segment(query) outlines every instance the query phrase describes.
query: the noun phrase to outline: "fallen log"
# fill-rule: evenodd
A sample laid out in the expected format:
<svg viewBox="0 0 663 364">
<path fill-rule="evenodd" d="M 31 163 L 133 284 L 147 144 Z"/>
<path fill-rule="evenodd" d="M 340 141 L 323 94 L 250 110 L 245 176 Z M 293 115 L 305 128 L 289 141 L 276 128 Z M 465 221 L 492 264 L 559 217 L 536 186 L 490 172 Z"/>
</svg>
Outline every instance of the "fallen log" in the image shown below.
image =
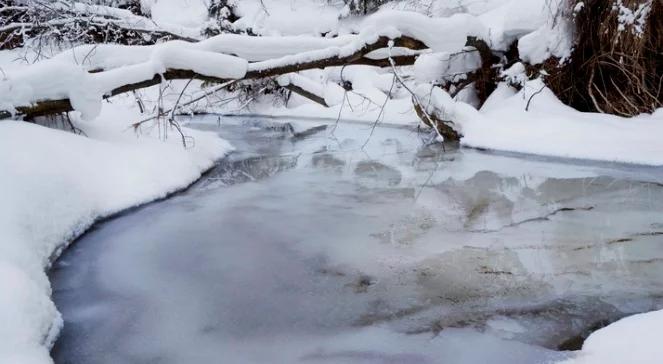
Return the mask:
<svg viewBox="0 0 663 364">
<path fill-rule="evenodd" d="M 408 37 L 401 37 L 394 39 L 380 36 L 377 40 L 356 48 L 352 53 L 344 54 L 339 47 L 335 53 L 324 50 L 306 52 L 273 60 L 249 63 L 247 72 L 240 79 L 245 80 L 266 78 L 311 69 L 350 65 L 372 65 L 381 64 L 389 61 L 367 58 L 366 55 L 376 50 L 389 47 L 402 47 L 416 50 L 426 48 L 422 42 Z M 224 83 L 230 79 L 215 77 L 185 69 L 167 69 L 164 73 L 155 74 L 150 78 L 142 79 L 108 90 L 103 90 L 103 98 L 107 98 L 132 91 L 156 85 L 165 80 L 188 80 L 193 79 L 216 83 Z M 8 110 L 0 110 L 0 118 L 7 118 L 13 115 L 18 115 L 28 119 L 36 117 L 74 111 L 71 100 L 67 99 L 57 99 L 55 100 L 39 100 L 29 105 L 23 105 L 15 106 L 15 112 Z M 413 64 L 416 57 L 410 56 L 397 57 L 400 65 Z M 104 70 L 95 70 L 94 73 L 103 76 Z"/>
</svg>

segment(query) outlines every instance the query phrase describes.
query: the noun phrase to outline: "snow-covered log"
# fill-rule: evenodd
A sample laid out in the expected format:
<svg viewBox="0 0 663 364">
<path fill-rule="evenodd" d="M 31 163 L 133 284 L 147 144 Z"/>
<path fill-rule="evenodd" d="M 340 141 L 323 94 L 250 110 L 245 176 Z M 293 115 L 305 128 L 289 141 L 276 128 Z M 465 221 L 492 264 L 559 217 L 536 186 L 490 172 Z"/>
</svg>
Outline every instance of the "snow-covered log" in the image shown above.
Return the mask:
<svg viewBox="0 0 663 364">
<path fill-rule="evenodd" d="M 36 64 L 0 83 L 0 90 L 4 96 L 0 100 L 4 110 L 0 112 L 0 117 L 5 118 L 15 114 L 31 117 L 47 115 L 77 110 L 89 117 L 96 115 L 101 99 L 155 85 L 165 80 L 194 79 L 219 83 L 234 79 L 259 79 L 317 68 L 361 64 L 374 64 L 379 61 L 365 56 L 381 48 L 396 47 L 420 49 L 426 46 L 416 39 L 404 36 L 391 39 L 385 36 L 365 39 L 357 35 L 344 45 L 312 50 L 268 60 L 249 63 L 246 59 L 214 51 L 214 38 L 201 43 L 171 42 L 155 47 L 129 47 L 124 49 L 132 51 L 127 57 L 115 61 L 99 57 L 109 69 L 95 68 L 103 63 L 93 63 L 83 67 L 67 62 L 61 57 Z M 233 53 L 241 54 L 253 49 L 252 36 L 236 36 L 245 38 L 246 44 L 237 44 Z M 273 39 L 273 47 L 277 47 L 278 39 Z M 57 73 L 59 77 L 48 76 Z"/>
</svg>

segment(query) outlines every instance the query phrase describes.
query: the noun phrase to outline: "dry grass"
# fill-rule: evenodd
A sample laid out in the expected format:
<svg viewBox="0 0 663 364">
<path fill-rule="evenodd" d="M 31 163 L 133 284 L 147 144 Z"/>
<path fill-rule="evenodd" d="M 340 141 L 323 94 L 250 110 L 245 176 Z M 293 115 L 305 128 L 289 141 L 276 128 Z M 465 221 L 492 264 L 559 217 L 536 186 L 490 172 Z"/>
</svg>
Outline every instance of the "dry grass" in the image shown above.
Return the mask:
<svg viewBox="0 0 663 364">
<path fill-rule="evenodd" d="M 601 112 L 629 116 L 652 111 L 663 106 L 663 0 L 569 0 L 571 9 L 578 9 L 577 4 L 581 2 L 585 5 L 574 13 L 574 21 L 576 28 L 576 45 L 570 61 L 555 72 L 555 76 L 551 81 L 551 87 L 564 102 L 580 110 Z M 619 21 L 630 14 L 635 15 L 634 22 Z"/>
</svg>

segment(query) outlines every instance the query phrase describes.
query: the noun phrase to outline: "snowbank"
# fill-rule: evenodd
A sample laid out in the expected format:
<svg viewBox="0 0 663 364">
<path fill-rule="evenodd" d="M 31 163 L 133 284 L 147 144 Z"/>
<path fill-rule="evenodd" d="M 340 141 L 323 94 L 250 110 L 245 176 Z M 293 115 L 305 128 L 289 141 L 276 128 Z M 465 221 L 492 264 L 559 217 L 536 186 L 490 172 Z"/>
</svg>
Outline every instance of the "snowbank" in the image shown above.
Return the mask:
<svg viewBox="0 0 663 364">
<path fill-rule="evenodd" d="M 663 143 L 659 142 L 663 131 L 663 110 L 651 115 L 628 118 L 596 113 L 583 113 L 566 106 L 557 99 L 554 94 L 539 81 L 535 80 L 527 83 L 521 91 L 517 92 L 504 83 L 491 95 L 482 109 L 478 111 L 466 103 L 454 101 L 444 90 L 427 86 L 419 86 L 418 93 L 429 113 L 435 113 L 443 120 L 452 120 L 455 126 L 463 135 L 460 143 L 464 146 L 520 153 L 579 159 L 663 166 Z"/>
<path fill-rule="evenodd" d="M 50 363 L 49 350 L 62 326 L 62 321 L 50 297 L 50 285 L 45 272 L 54 256 L 69 242 L 85 231 L 95 220 L 133 206 L 159 198 L 186 186 L 194 181 L 219 158 L 232 148 L 214 134 L 185 130 L 195 141 L 195 147 L 185 150 L 174 135 L 165 143 L 145 135 L 137 138 L 133 131 L 125 131 L 127 122 L 138 117 L 119 104 L 106 104 L 99 118 L 93 122 L 76 124 L 88 134 L 89 138 L 24 122 L 0 121 L 0 230 L 2 234 L 0 241 L 0 352 L 0 362 L 10 364 Z"/>
<path fill-rule="evenodd" d="M 621 364 L 625 363 L 654 364 L 660 363 L 663 358 L 663 348 L 660 344 L 660 340 L 663 335 L 663 310 L 627 317 L 591 334 L 584 344 L 582 349 L 577 356 L 559 364 Z"/>
</svg>

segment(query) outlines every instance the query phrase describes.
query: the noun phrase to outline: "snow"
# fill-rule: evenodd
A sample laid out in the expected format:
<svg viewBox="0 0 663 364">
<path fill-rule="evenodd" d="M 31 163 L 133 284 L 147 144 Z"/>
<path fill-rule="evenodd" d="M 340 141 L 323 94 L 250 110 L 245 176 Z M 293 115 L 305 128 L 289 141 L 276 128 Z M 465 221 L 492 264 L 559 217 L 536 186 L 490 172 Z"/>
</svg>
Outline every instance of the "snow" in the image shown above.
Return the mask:
<svg viewBox="0 0 663 364">
<path fill-rule="evenodd" d="M 646 26 L 646 21 L 651 10 L 653 0 L 646 1 L 638 4 L 636 9 L 631 9 L 623 3 L 623 0 L 616 0 L 613 6 L 614 9 L 618 9 L 618 29 L 624 32 L 627 28 L 631 29 L 634 34 L 640 35 L 643 33 Z"/>
<path fill-rule="evenodd" d="M 627 317 L 591 334 L 576 357 L 560 363 L 561 364 L 616 364 L 627 363 L 650 364 L 660 363 L 663 356 L 663 348 L 660 344 L 660 339 L 663 335 L 663 310 Z"/>
<path fill-rule="evenodd" d="M 395 10 L 403 10 L 414 11 L 426 14 L 430 16 L 434 16 L 441 17 L 450 16 L 457 13 L 466 13 L 474 15 L 480 15 L 504 5 L 504 0 L 464 0 L 448 1 L 426 0 L 420 1 L 399 1 L 387 3 L 382 7 Z"/>
<path fill-rule="evenodd" d="M 207 20 L 207 0 L 159 0 L 153 2 L 150 7 L 151 18 L 158 23 L 172 23 L 187 27 L 196 27 L 203 23 Z"/>
<path fill-rule="evenodd" d="M 131 46 L 112 44 L 81 45 L 65 51 L 55 56 L 56 59 L 82 67 L 86 70 L 107 70 L 149 61 L 153 54 L 165 48 L 185 52 L 189 50 L 195 50 L 208 52 L 205 56 L 215 56 L 211 52 L 224 55 L 234 55 L 250 62 L 261 61 L 272 59 L 303 52 L 347 45 L 357 36 L 347 35 L 329 39 L 311 36 L 257 37 L 248 37 L 243 35 L 229 34 L 221 34 L 196 43 L 191 43 L 180 41 L 174 41 L 156 45 L 146 46 Z"/>
<path fill-rule="evenodd" d="M 439 88 L 420 83 L 416 91 L 423 105 L 428 105 L 428 111 L 453 122 L 462 134 L 461 144 L 468 147 L 555 157 L 659 166 L 663 165 L 663 146 L 658 137 L 663 131 L 663 110 L 653 114 L 630 118 L 594 113 L 582 113 L 563 105 L 539 80 L 527 81 L 523 76 L 524 68 L 522 64 L 516 64 L 502 73 L 509 83 L 525 85 L 522 90 L 518 91 L 506 83 L 501 83 L 479 111 L 472 104 L 471 94 L 464 102 L 459 97 L 455 100 Z M 370 123 L 378 122 L 386 124 L 415 124 L 421 121 L 413 111 L 410 94 L 399 87 L 394 87 L 391 98 L 386 100 L 393 81 L 392 73 L 369 66 L 351 66 L 343 69 L 343 78 L 338 67 L 323 71 L 309 71 L 294 75 L 287 75 L 279 79 L 282 84 L 293 83 L 325 99 L 331 107 L 325 108 L 295 95 L 291 96 L 288 107 L 274 106 L 271 102 L 257 103 L 242 113 L 270 115 L 355 120 Z M 443 54 L 428 54 L 421 63 L 415 64 L 414 73 L 420 75 L 433 75 L 437 73 L 427 71 L 426 67 L 437 68 L 442 67 L 437 62 Z M 342 80 L 352 82 L 353 90 L 347 93 L 337 85 Z M 223 113 L 228 110 L 219 109 Z"/>
<path fill-rule="evenodd" d="M 457 75 L 477 69 L 481 62 L 476 52 L 465 52 L 468 35 L 488 40 L 493 49 L 506 49 L 516 38 L 521 59 L 535 65 L 553 56 L 566 61 L 572 47 L 571 25 L 559 18 L 559 2 L 543 0 L 480 0 L 395 2 L 366 18 L 349 16 L 341 6 L 318 0 L 236 0 L 240 20 L 235 25 L 240 29 L 251 29 L 262 37 L 225 34 L 195 43 L 175 41 L 152 46 L 81 45 L 28 66 L 15 62 L 16 52 L 0 52 L 0 110 L 11 110 L 45 99 L 69 99 L 76 112 L 73 119 L 89 138 L 25 123 L 0 120 L 0 292 L 0 313 L 0 361 L 25 364 L 50 362 L 48 350 L 62 323 L 50 297 L 50 286 L 45 272 L 55 254 L 99 218 L 160 197 L 188 185 L 232 147 L 215 136 L 186 129 L 195 139 L 195 147 L 185 151 L 175 136 L 164 143 L 148 133 L 138 138 L 126 128 L 129 122 L 144 118 L 127 106 L 132 100 L 113 98 L 113 104 L 102 101 L 115 87 L 148 80 L 170 68 L 188 69 L 210 77 L 238 80 L 248 72 L 335 56 L 346 57 L 381 36 L 418 38 L 431 48 L 423 52 L 391 48 L 391 55 L 420 54 L 414 66 L 399 68 L 429 112 L 453 123 L 463 135 L 460 143 L 466 147 L 578 159 L 663 166 L 663 110 L 632 118 L 579 112 L 562 104 L 539 80 L 528 81 L 521 62 L 502 72 L 505 80 L 478 111 L 471 90 L 454 98 L 433 84 L 456 80 Z M 420 120 L 413 111 L 411 94 L 396 82 L 391 71 L 367 66 L 349 66 L 307 71 L 278 77 L 279 85 L 294 84 L 323 98 L 330 107 L 325 108 L 294 94 L 285 107 L 265 97 L 239 113 L 354 120 L 371 123 L 416 125 Z M 572 363 L 651 362 L 663 355 L 651 341 L 660 334 L 649 334 L 662 325 L 660 312 L 628 318 L 595 333 Z M 141 0 L 141 5 L 151 18 L 138 17 L 125 10 L 75 3 L 75 9 L 112 15 L 139 29 L 160 28 L 193 38 L 200 37 L 200 28 L 207 20 L 206 0 Z M 620 28 L 640 33 L 651 1 L 631 10 L 618 0 Z M 198 111 L 235 112 L 238 102 L 219 107 L 204 105 Z M 507 321 L 494 321 L 491 326 L 495 331 L 518 331 Z M 350 82 L 354 89 L 347 93 L 338 83 Z M 413 347 L 429 341 L 411 336 Z M 370 58 L 385 58 L 385 51 L 374 51 Z M 183 84 L 173 83 L 173 91 L 177 96 Z M 384 335 L 386 341 L 404 340 Z M 508 85 L 522 85 L 520 92 Z M 573 11 L 583 11 L 581 2 Z"/>
<path fill-rule="evenodd" d="M 207 8 L 208 0 L 140 0 L 142 12 L 149 15 L 150 23 L 170 32 L 190 37 L 195 39 L 200 38 L 200 27 L 207 19 Z"/>
<path fill-rule="evenodd" d="M 298 4 L 291 3 L 291 6 L 267 6 L 269 14 L 266 18 L 262 27 L 261 33 L 265 34 L 294 35 L 310 34 L 317 35 L 328 33 L 333 31 L 337 28 L 339 19 L 338 11 L 324 4 L 319 4 L 316 6 L 310 3 Z M 264 13 L 262 9 L 258 10 Z"/>
<path fill-rule="evenodd" d="M 54 58 L 60 61 L 76 65 L 88 71 L 97 70 L 107 70 L 146 62 L 165 49 L 169 49 L 171 54 L 196 50 L 200 52 L 206 52 L 202 58 L 220 56 L 228 57 L 233 55 L 241 58 L 246 62 L 264 61 L 298 53 L 326 48 L 345 46 L 355 40 L 356 36 L 341 36 L 333 39 L 305 36 L 281 37 L 247 37 L 242 35 L 228 34 L 223 34 L 195 43 L 191 43 L 180 41 L 174 41 L 152 46 L 129 46 L 113 44 L 87 45 L 82 45 L 57 54 Z"/>
<path fill-rule="evenodd" d="M 194 50 L 182 49 L 178 47 L 160 47 L 153 55 L 154 62 L 160 62 L 162 73 L 169 69 L 189 69 L 202 75 L 220 78 L 239 79 L 245 76 L 248 66 L 248 62 L 244 59 L 228 55 Z"/>
<path fill-rule="evenodd" d="M 237 11 L 241 18 L 234 25 L 243 29 L 249 29 L 261 35 L 320 35 L 326 33 L 337 33 L 339 26 L 339 19 L 342 11 L 341 7 L 330 6 L 329 2 L 305 0 L 290 0 L 286 1 L 280 0 L 244 0 L 235 2 Z"/>
<path fill-rule="evenodd" d="M 414 74 L 418 81 L 430 82 L 453 81 L 456 76 L 473 71 L 481 67 L 481 59 L 479 53 L 473 50 L 463 50 L 460 54 L 447 52 L 432 53 L 419 56 L 415 62 L 414 69 Z"/>
<path fill-rule="evenodd" d="M 509 91 L 506 84 L 500 85 L 500 90 L 489 97 L 486 108 L 478 111 L 466 103 L 454 101 L 445 91 L 436 87 L 420 86 L 417 92 L 430 113 L 436 113 L 443 120 L 453 121 L 455 126 L 463 135 L 461 142 L 463 146 L 521 153 L 569 158 L 663 166 L 663 145 L 658 137 L 663 131 L 663 113 L 659 112 L 651 115 L 643 115 L 633 118 L 626 118 L 610 115 L 579 112 L 561 103 L 549 89 L 543 86 L 539 79 L 527 83 L 520 92 Z"/>
<path fill-rule="evenodd" d="M 101 26 L 106 22 L 112 22 L 122 24 L 132 29 L 149 31 L 158 29 L 194 39 L 198 38 L 200 34 L 198 29 L 199 25 L 193 24 L 190 20 L 198 20 L 206 18 L 206 8 L 203 0 L 190 0 L 184 1 L 163 0 L 149 3 L 143 1 L 143 11 L 148 14 L 152 11 L 151 18 L 135 15 L 131 11 L 110 6 L 91 4 L 80 2 L 54 2 L 49 5 L 51 9 L 82 14 L 93 14 L 112 18 L 108 20 L 98 18 L 92 20 Z M 191 6 L 181 7 L 182 4 L 198 3 L 199 7 Z M 193 13 L 198 13 L 197 17 L 193 17 Z"/>
<path fill-rule="evenodd" d="M 96 220 L 127 208 L 159 198 L 186 186 L 194 181 L 219 158 L 232 149 L 227 143 L 212 134 L 185 129 L 187 134 L 195 139 L 195 147 L 185 150 L 177 138 L 171 136 L 167 144 L 145 134 L 139 137 L 127 129 L 127 123 L 139 116 L 120 103 L 118 106 L 105 103 L 100 116 L 92 122 L 86 123 L 74 117 L 78 126 L 88 134 L 89 138 L 24 122 L 0 121 L 0 207 L 0 291 L 5 293 L 0 296 L 0 360 L 4 363 L 30 364 L 51 362 L 49 351 L 63 323 L 50 297 L 50 286 L 45 272 L 57 252 L 82 233 Z"/>
<path fill-rule="evenodd" d="M 419 13 L 402 11 L 380 11 L 374 15 L 367 17 L 361 26 L 363 34 L 376 34 L 382 36 L 387 36 L 393 39 L 399 36 L 408 36 L 420 40 L 433 50 L 440 52 L 452 52 L 460 50 L 464 47 L 468 36 L 476 36 L 483 39 L 488 34 L 486 29 L 477 17 L 467 14 L 457 14 L 444 18 L 431 18 Z"/>
<path fill-rule="evenodd" d="M 355 65 L 343 67 L 334 67 L 323 70 L 310 70 L 294 74 L 289 74 L 276 78 L 281 85 L 294 84 L 323 98 L 330 107 L 324 107 L 294 93 L 290 96 L 287 107 L 276 105 L 270 99 L 260 100 L 239 112 L 239 114 L 253 114 L 286 117 L 325 119 L 335 120 L 339 118 L 373 124 L 378 120 L 381 124 L 396 125 L 415 125 L 420 121 L 413 110 L 410 94 L 398 87 L 390 71 L 370 66 Z M 212 110 L 225 114 L 238 114 L 233 107 L 225 107 Z M 352 91 L 345 91 L 339 84 L 343 82 L 348 82 L 352 84 Z M 392 98 L 386 97 L 391 90 Z"/>
<path fill-rule="evenodd" d="M 545 24 L 547 17 L 545 0 L 510 0 L 499 6 L 479 15 L 478 17 L 489 31 L 490 41 L 492 47 L 506 49 L 511 42 L 520 37 L 536 30 Z"/>
<path fill-rule="evenodd" d="M 95 46 L 82 46 L 4 77 L 0 84 L 0 106 L 9 110 L 45 99 L 70 98 L 73 107 L 89 120 L 97 115 L 101 98 L 123 83 L 136 83 L 150 79 L 170 68 L 184 68 L 193 70 L 207 76 L 221 78 L 241 78 L 249 71 L 257 71 L 284 65 L 305 63 L 325 58 L 349 56 L 382 36 L 393 38 L 408 36 L 422 41 L 438 54 L 434 56 L 422 56 L 416 71 L 425 80 L 431 80 L 433 74 L 444 69 L 476 68 L 478 60 L 475 55 L 454 57 L 454 61 L 445 61 L 451 52 L 463 51 L 468 36 L 490 39 L 515 34 L 512 26 L 504 25 L 495 36 L 490 22 L 471 14 L 461 13 L 435 19 L 416 12 L 383 10 L 362 20 L 357 36 L 343 36 L 331 39 L 300 35 L 281 39 L 276 37 L 251 38 L 228 35 L 221 35 L 199 43 L 173 41 L 149 47 Z M 554 18 L 547 16 L 534 16 L 534 20 L 519 25 L 518 34 L 545 24 L 521 38 L 518 49 L 525 60 L 539 62 L 551 55 L 567 58 L 571 43 L 565 32 L 553 31 Z M 159 13 L 162 6 L 167 13 L 178 13 L 177 2 L 165 0 L 151 4 L 151 14 Z M 88 75 L 86 71 L 102 69 L 107 71 L 121 67 L 121 71 Z M 528 14 L 530 7 L 519 7 L 522 17 Z M 496 10 L 515 6 L 513 1 Z M 45 82 L 45 74 L 51 75 Z M 198 5 L 200 1 L 189 0 Z M 309 22 L 317 17 L 308 17 Z"/>
<path fill-rule="evenodd" d="M 11 110 L 19 106 L 26 106 L 41 100 L 69 99 L 74 109 L 82 113 L 83 118 L 88 120 L 97 116 L 100 110 L 102 98 L 118 87 L 152 79 L 155 75 L 164 73 L 168 69 L 188 69 L 210 77 L 238 79 L 247 73 L 248 62 L 239 57 L 190 49 L 190 43 L 174 41 L 150 48 L 141 47 L 139 53 L 133 56 L 132 61 L 143 62 L 96 73 L 88 73 L 84 68 L 68 62 L 66 56 L 57 57 L 18 69 L 0 80 L 0 108 Z M 121 49 L 111 45 L 110 50 Z M 131 48 L 121 48 L 127 51 Z M 117 60 L 105 63 L 117 62 Z"/>
<path fill-rule="evenodd" d="M 301 88 L 306 91 L 311 93 L 324 99 L 325 97 L 325 89 L 323 84 L 313 81 L 305 77 L 299 75 L 295 73 L 280 76 L 276 79 L 279 85 L 284 87 L 289 85 L 293 85 Z"/>
<path fill-rule="evenodd" d="M 522 62 L 517 62 L 510 67 L 506 70 L 502 71 L 501 76 L 509 85 L 515 85 L 524 86 L 528 80 L 528 77 L 525 66 Z"/>
<path fill-rule="evenodd" d="M 205 50 L 233 54 L 248 60 L 249 61 L 262 61 L 281 57 L 297 53 L 332 47 L 339 47 L 347 44 L 356 38 L 356 36 L 346 35 L 333 38 L 325 38 L 301 35 L 295 36 L 273 36 L 253 37 L 249 38 L 239 35 L 227 34 L 223 34 L 200 42 L 200 48 Z"/>
<path fill-rule="evenodd" d="M 556 23 L 551 21 L 535 31 L 524 36 L 519 39 L 518 48 L 522 60 L 531 64 L 538 64 L 543 62 L 552 56 L 559 58 L 561 62 L 567 60 L 570 56 L 573 43 L 572 39 L 569 35 L 571 26 L 568 21 L 560 20 Z"/>
</svg>

